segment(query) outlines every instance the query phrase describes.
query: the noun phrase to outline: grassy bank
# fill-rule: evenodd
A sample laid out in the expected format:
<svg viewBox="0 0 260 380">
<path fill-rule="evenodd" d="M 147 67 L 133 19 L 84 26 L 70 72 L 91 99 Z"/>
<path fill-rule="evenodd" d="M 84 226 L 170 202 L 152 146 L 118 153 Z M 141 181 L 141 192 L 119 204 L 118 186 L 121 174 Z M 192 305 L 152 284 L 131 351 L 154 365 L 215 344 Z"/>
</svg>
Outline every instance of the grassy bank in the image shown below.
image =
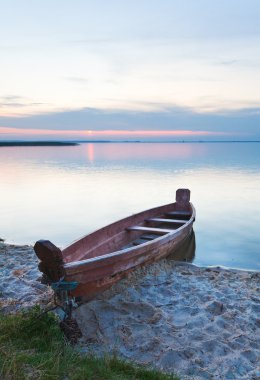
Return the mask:
<svg viewBox="0 0 260 380">
<path fill-rule="evenodd" d="M 38 318 L 40 309 L 36 307 L 31 311 L 8 316 L 0 314 L 0 378 L 8 380 L 13 379 L 56 379 L 79 380 L 89 379 L 98 380 L 136 380 L 140 379 L 151 380 L 177 380 L 177 377 L 160 373 L 160 372 L 147 370 L 122 361 L 115 358 L 109 359 L 100 359 L 90 356 L 84 356 L 77 353 L 65 340 L 55 316 L 51 313 L 45 314 Z"/>
</svg>

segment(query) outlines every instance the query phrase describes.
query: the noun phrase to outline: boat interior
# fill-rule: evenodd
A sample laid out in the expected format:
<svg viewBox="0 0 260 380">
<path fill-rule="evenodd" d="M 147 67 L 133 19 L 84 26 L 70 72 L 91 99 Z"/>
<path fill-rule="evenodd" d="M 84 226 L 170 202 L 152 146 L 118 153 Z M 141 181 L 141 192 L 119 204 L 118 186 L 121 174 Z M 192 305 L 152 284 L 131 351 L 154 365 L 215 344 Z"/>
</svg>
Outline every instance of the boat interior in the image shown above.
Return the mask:
<svg viewBox="0 0 260 380">
<path fill-rule="evenodd" d="M 134 247 L 153 240 L 177 229 L 184 225 L 192 217 L 192 207 L 188 210 L 182 211 L 175 210 L 175 204 L 160 207 L 157 209 L 149 210 L 145 212 L 126 218 L 120 221 L 105 227 L 77 241 L 62 251 L 63 259 L 65 263 L 76 261 L 84 260 L 114 252 Z"/>
<path fill-rule="evenodd" d="M 170 232 L 177 229 L 183 225 L 190 219 L 191 213 L 187 211 L 172 211 L 170 212 L 166 212 L 165 214 L 158 217 L 150 218 L 144 220 L 144 225 L 142 226 L 136 225 L 138 226 L 132 226 L 126 229 L 129 231 L 140 231 L 141 235 L 133 240 L 130 240 L 128 244 L 121 248 L 122 249 L 128 248 L 142 244 L 155 239 Z"/>
</svg>

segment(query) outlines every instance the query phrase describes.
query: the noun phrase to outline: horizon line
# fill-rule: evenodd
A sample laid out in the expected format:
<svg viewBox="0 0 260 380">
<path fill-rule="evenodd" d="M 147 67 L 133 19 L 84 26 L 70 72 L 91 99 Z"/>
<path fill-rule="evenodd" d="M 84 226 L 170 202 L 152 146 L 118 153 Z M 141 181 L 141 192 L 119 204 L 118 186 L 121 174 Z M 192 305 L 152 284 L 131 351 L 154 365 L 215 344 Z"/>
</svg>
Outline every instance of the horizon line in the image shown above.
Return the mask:
<svg viewBox="0 0 260 380">
<path fill-rule="evenodd" d="M 13 143 L 14 144 L 45 144 L 43 143 L 50 144 L 58 144 L 63 145 L 76 144 L 74 145 L 85 143 L 260 143 L 260 140 L 160 140 L 103 140 L 26 140 L 17 139 L 13 140 L 5 140 L 0 141 L 0 146 L 8 145 Z"/>
</svg>

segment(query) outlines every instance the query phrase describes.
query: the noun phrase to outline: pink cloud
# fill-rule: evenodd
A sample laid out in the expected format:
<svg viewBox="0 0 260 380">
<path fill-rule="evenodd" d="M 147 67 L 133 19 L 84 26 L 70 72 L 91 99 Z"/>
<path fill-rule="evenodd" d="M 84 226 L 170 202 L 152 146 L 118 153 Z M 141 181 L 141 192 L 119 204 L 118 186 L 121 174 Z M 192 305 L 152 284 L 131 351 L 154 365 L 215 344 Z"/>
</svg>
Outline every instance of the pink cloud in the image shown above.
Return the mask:
<svg viewBox="0 0 260 380">
<path fill-rule="evenodd" d="M 54 137 L 69 137 L 73 138 L 106 137 L 112 136 L 116 137 L 125 136 L 131 137 L 140 136 L 151 137 L 184 136 L 221 136 L 227 135 L 230 133 L 222 132 L 203 131 L 181 130 L 100 130 L 96 131 L 92 130 L 62 130 L 40 129 L 25 129 L 4 127 L 0 127 L 0 136 L 21 138 L 32 137 L 47 137 L 45 136 Z"/>
</svg>

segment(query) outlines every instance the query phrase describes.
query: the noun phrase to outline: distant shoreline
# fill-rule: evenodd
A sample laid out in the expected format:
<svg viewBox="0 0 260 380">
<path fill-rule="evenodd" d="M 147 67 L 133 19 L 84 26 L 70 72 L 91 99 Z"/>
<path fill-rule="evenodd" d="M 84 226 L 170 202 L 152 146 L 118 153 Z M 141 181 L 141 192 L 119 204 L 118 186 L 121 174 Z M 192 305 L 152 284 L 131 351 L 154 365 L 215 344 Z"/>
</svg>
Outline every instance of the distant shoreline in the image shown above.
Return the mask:
<svg viewBox="0 0 260 380">
<path fill-rule="evenodd" d="M 0 147 L 10 147 L 15 146 L 13 147 L 20 146 L 73 146 L 78 145 L 80 144 L 76 142 L 72 142 L 48 141 L 11 141 L 9 142 L 0 142 Z"/>
<path fill-rule="evenodd" d="M 165 144 L 163 143 L 170 144 L 212 144 L 216 143 L 217 144 L 221 143 L 225 144 L 232 143 L 260 143 L 259 139 L 255 141 L 251 140 L 240 140 L 242 141 L 234 140 L 227 140 L 223 141 L 217 140 L 216 141 L 212 140 L 191 140 L 165 141 L 154 140 L 156 141 L 148 140 L 121 140 L 123 141 L 115 140 L 78 140 L 76 141 L 0 141 L 0 147 L 20 147 L 41 146 L 39 147 L 46 146 L 77 146 L 81 144 L 88 143 L 96 144 L 103 143 L 109 144 L 110 143 L 114 143 L 118 144 L 123 143 L 134 143 L 147 144 L 156 143 Z"/>
</svg>

